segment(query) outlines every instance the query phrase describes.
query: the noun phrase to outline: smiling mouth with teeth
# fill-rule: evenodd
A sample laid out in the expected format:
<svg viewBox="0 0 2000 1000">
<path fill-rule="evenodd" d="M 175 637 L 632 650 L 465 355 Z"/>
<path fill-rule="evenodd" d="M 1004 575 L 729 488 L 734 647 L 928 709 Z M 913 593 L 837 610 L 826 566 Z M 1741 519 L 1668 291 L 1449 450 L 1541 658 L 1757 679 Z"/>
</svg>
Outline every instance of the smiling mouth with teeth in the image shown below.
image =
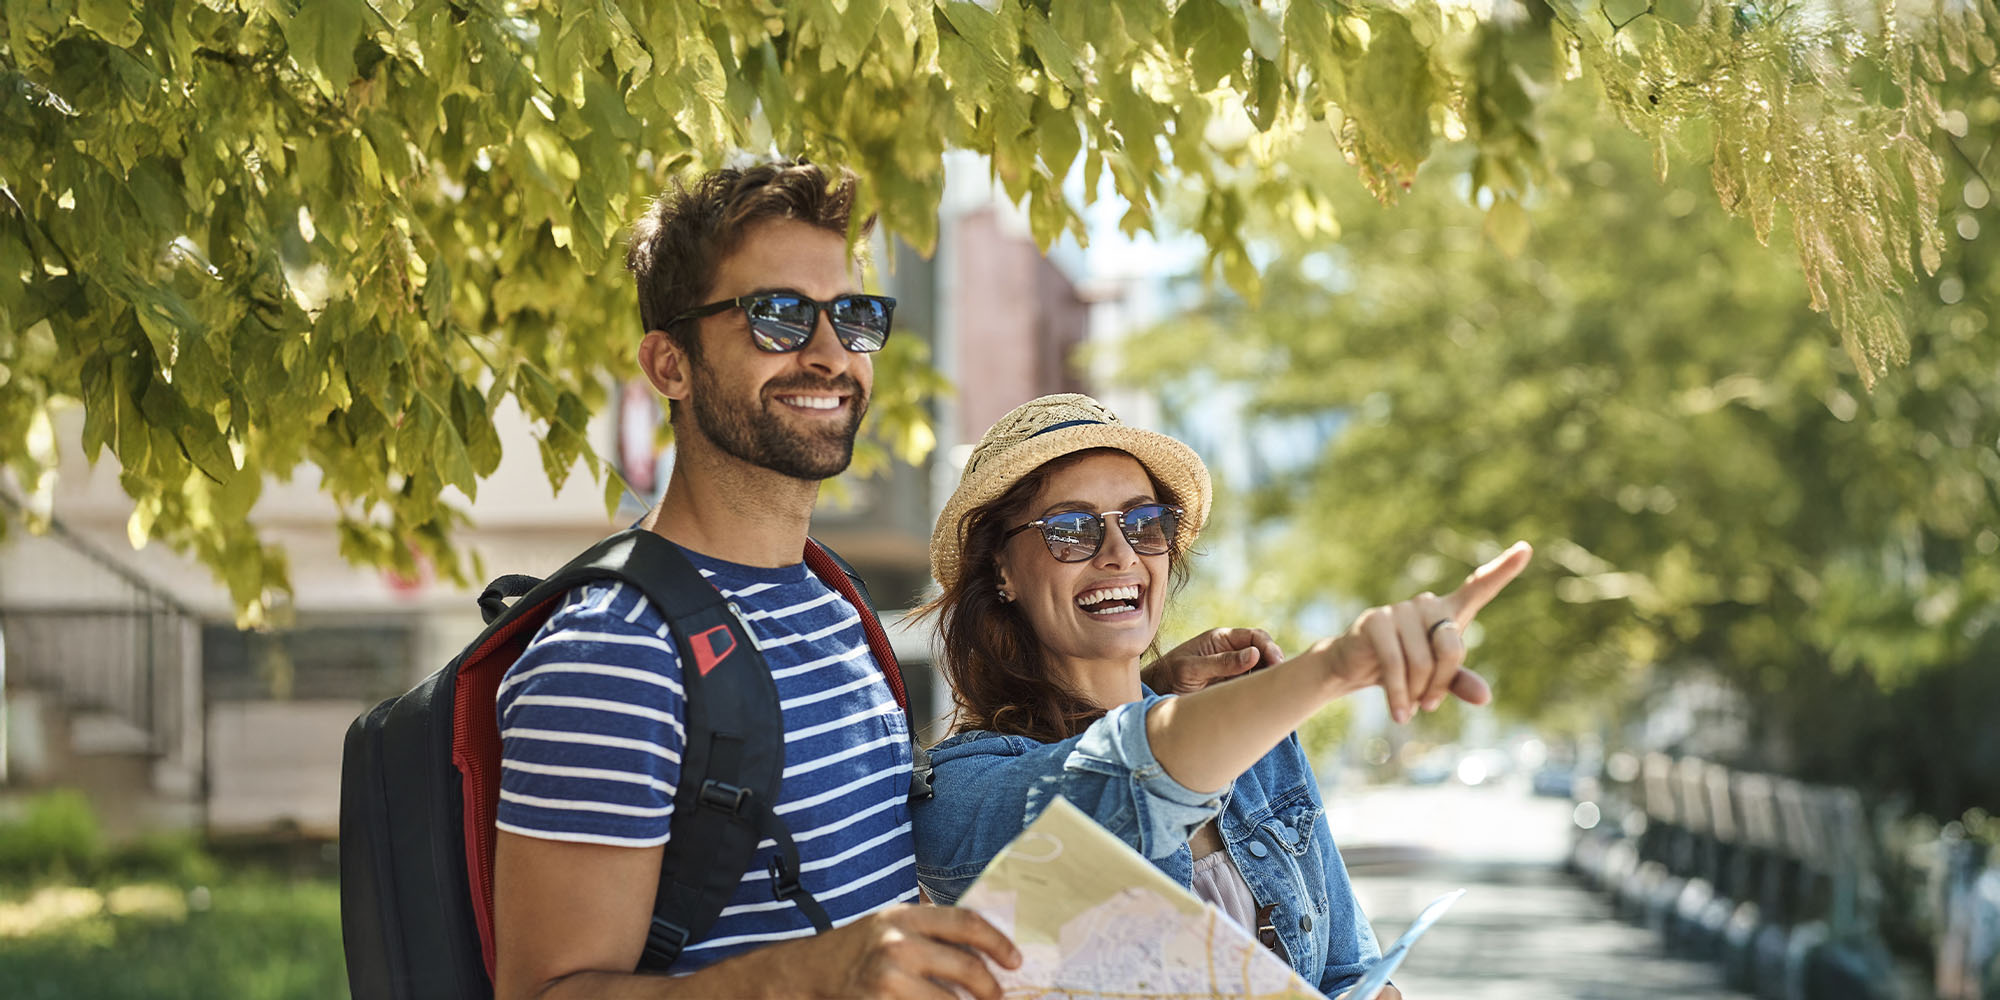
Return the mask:
<svg viewBox="0 0 2000 1000">
<path fill-rule="evenodd" d="M 1137 584 L 1116 587 L 1100 588 L 1084 593 L 1075 599 L 1075 604 L 1089 615 L 1106 616 L 1137 611 L 1141 590 Z"/>
<path fill-rule="evenodd" d="M 782 395 L 778 397 L 779 401 L 789 405 L 807 409 L 826 410 L 836 409 L 843 405 L 844 399 L 840 397 L 818 396 L 800 396 Z"/>
</svg>

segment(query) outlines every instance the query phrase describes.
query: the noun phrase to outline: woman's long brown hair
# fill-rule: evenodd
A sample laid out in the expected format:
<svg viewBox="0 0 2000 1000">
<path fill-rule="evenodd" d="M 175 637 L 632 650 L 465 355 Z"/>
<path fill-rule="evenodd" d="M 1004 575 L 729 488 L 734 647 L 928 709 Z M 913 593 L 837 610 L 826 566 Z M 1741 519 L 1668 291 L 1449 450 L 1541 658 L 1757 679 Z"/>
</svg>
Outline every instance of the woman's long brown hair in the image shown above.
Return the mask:
<svg viewBox="0 0 2000 1000">
<path fill-rule="evenodd" d="M 1047 744 L 1073 736 L 1105 713 L 1056 677 L 1045 649 L 1017 604 L 999 600 L 998 554 L 1005 530 L 1022 518 L 1050 475 L 1087 456 L 1106 452 L 1128 454 L 1114 449 L 1093 449 L 1061 456 L 1027 473 L 998 498 L 968 510 L 958 526 L 964 539 L 958 579 L 937 598 L 917 610 L 918 616 L 938 615 L 944 673 L 952 689 L 955 704 L 952 732 L 984 730 L 1025 736 Z M 1177 590 L 1186 576 L 1177 537 L 1168 554 L 1172 587 Z M 1146 471 L 1159 502 L 1177 504 L 1182 501 Z"/>
</svg>

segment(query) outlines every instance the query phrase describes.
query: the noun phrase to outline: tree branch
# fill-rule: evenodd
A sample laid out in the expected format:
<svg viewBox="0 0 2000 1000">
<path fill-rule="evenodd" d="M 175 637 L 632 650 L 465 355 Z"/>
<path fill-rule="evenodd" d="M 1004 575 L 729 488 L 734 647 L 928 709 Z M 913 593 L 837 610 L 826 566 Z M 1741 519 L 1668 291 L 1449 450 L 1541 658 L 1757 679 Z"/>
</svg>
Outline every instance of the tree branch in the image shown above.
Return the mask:
<svg viewBox="0 0 2000 1000">
<path fill-rule="evenodd" d="M 1613 20 L 1607 11 L 1600 5 L 1599 12 L 1604 15 L 1608 25 L 1612 28 L 1614 36 L 1621 32 L 1626 27 L 1643 17 L 1655 13 L 1656 0 L 1649 0 L 1647 6 L 1634 14 L 1621 23 Z"/>
<path fill-rule="evenodd" d="M 203 47 L 195 49 L 195 55 L 200 58 L 244 69 L 267 69 L 271 64 L 271 56 L 255 58 L 241 52 L 229 52 Z"/>
<path fill-rule="evenodd" d="M 1985 175 L 1980 163 L 1970 156 L 1960 144 L 1958 137 L 1946 133 L 1946 140 L 1947 144 L 1971 173 L 1975 177 L 1991 191 L 1993 187 L 1992 183 Z"/>
<path fill-rule="evenodd" d="M 67 251 L 61 245 L 34 223 L 9 186 L 0 183 L 0 195 L 4 195 L 6 202 L 13 207 L 14 214 L 21 226 L 24 238 L 31 250 L 35 249 L 38 241 L 46 243 L 50 247 L 63 259 L 65 269 L 73 276 L 80 276 L 80 268 Z"/>
</svg>

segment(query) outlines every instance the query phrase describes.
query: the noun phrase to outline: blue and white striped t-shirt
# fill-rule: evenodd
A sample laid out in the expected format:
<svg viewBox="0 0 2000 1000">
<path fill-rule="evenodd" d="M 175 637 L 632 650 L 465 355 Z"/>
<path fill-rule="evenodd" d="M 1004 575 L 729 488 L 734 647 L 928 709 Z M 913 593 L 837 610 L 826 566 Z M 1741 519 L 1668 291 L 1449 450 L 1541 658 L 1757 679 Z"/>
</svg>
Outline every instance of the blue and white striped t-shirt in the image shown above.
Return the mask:
<svg viewBox="0 0 2000 1000">
<path fill-rule="evenodd" d="M 778 812 L 799 844 L 802 884 L 820 901 L 837 927 L 889 904 L 917 899 L 908 796 L 912 768 L 907 723 L 874 659 L 855 608 L 802 564 L 772 569 L 723 562 L 683 549 L 702 574 L 736 605 L 775 678 L 785 725 L 785 763 Z M 498 828 L 537 838 L 640 847 L 667 842 L 685 735 L 682 672 L 667 626 L 657 609 L 633 588 L 609 584 L 577 588 L 542 628 L 501 683 L 497 705 L 503 755 Z M 707 937 L 688 946 L 674 971 L 689 971 L 770 942 L 811 935 L 814 929 L 794 904 L 773 899 L 768 871 L 771 843 L 768 839 Z"/>
</svg>

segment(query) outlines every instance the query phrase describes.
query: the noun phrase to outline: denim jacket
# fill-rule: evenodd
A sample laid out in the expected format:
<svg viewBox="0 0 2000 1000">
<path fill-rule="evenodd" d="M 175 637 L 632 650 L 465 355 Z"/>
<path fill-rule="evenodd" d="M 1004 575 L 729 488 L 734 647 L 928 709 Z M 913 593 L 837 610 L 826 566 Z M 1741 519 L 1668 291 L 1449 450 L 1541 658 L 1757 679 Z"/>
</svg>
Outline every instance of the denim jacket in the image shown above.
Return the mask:
<svg viewBox="0 0 2000 1000">
<path fill-rule="evenodd" d="M 1153 755 L 1145 730 L 1146 713 L 1162 696 L 1146 691 L 1142 700 L 1117 707 L 1076 736 L 1050 745 L 1020 736 L 978 731 L 956 734 L 932 748 L 934 798 L 911 803 L 918 876 L 934 900 L 954 904 L 998 853 L 1060 794 L 1184 886 L 1191 886 L 1193 861 L 1188 841 L 1200 825 L 1216 817 L 1227 849 L 1263 913 L 1267 908 L 1284 954 L 1301 977 L 1330 997 L 1353 982 L 1381 950 L 1352 892 L 1347 872 L 1330 834 L 1316 781 L 1294 734 L 1219 793 L 1208 796 L 1191 791 L 1166 774 Z"/>
</svg>

